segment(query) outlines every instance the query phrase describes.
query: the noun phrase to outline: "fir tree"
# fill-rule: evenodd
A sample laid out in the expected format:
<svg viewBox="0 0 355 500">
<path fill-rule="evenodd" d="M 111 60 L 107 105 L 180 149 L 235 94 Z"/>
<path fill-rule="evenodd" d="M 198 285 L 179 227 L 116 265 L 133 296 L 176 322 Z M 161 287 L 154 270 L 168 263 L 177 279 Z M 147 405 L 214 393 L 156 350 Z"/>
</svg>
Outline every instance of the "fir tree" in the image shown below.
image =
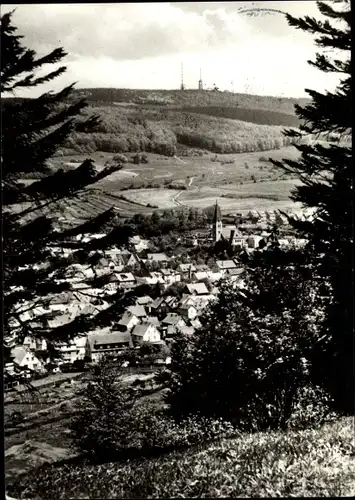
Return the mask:
<svg viewBox="0 0 355 500">
<path fill-rule="evenodd" d="M 87 243 L 73 242 L 73 237 L 81 233 L 91 233 L 114 221 L 114 210 L 109 210 L 96 217 L 69 229 L 61 229 L 58 224 L 58 209 L 62 209 L 68 200 L 74 198 L 86 187 L 119 169 L 119 165 L 98 171 L 90 159 L 85 160 L 78 168 L 66 172 L 49 168 L 48 161 L 75 131 L 92 129 L 99 123 L 96 115 L 83 120 L 81 112 L 87 106 L 84 100 L 75 101 L 69 99 L 73 90 L 73 84 L 56 93 L 49 92 L 32 99 L 5 98 L 14 94 L 16 90 L 35 87 L 41 84 L 50 82 L 64 73 L 67 67 L 63 66 L 40 77 L 36 77 L 37 71 L 47 65 L 58 65 L 67 53 L 60 47 L 44 57 L 37 57 L 35 52 L 24 47 L 15 27 L 12 23 L 13 11 L 1 17 L 2 58 L 1 63 L 2 122 L 1 135 L 1 164 L 3 199 L 3 279 L 4 291 L 3 316 L 5 348 L 5 360 L 13 346 L 23 341 L 24 337 L 45 338 L 51 346 L 53 341 L 64 340 L 113 319 L 110 314 L 101 312 L 96 315 L 80 315 L 68 324 L 54 328 L 50 327 L 47 307 L 53 297 L 62 292 L 70 292 L 72 285 L 67 279 L 72 261 L 94 267 L 99 253 L 120 239 L 120 231 L 116 227 L 101 239 Z M 71 256 L 53 255 L 53 247 L 61 248 L 72 246 Z M 105 284 L 105 278 L 93 278 L 90 285 L 97 288 Z M 29 175 L 36 180 L 26 187 L 20 180 Z M 111 310 L 117 306 L 117 300 L 122 296 L 118 293 L 111 297 Z M 76 294 L 85 293 L 77 284 Z M 83 277 L 82 289 L 87 286 Z"/>
<path fill-rule="evenodd" d="M 304 107 L 296 106 L 296 111 L 303 123 L 298 131 L 285 131 L 286 135 L 296 141 L 300 156 L 299 160 L 270 161 L 275 165 L 297 176 L 303 183 L 293 191 L 292 199 L 315 210 L 314 217 L 310 220 L 289 219 L 294 227 L 309 240 L 308 248 L 314 255 L 319 275 L 329 288 L 329 302 L 325 324 L 324 341 L 315 355 L 319 377 L 336 399 L 339 408 L 352 412 L 354 408 L 353 321 L 352 316 L 353 302 L 352 255 L 353 247 L 352 220 L 353 187 L 352 180 L 353 174 L 351 141 L 352 119 L 352 102 L 350 56 L 351 42 L 351 21 L 350 2 L 346 0 L 337 0 L 332 6 L 327 3 L 317 2 L 318 9 L 325 19 L 317 20 L 308 16 L 298 19 L 288 15 L 288 23 L 292 26 L 315 35 L 316 45 L 327 52 L 317 54 L 315 61 L 307 62 L 324 73 L 335 73 L 340 75 L 340 81 L 335 91 L 323 93 L 306 89 L 312 101 Z M 314 141 L 310 144 L 301 144 L 298 140 L 306 136 L 311 137 Z M 319 142 L 319 137 L 325 141 Z"/>
</svg>

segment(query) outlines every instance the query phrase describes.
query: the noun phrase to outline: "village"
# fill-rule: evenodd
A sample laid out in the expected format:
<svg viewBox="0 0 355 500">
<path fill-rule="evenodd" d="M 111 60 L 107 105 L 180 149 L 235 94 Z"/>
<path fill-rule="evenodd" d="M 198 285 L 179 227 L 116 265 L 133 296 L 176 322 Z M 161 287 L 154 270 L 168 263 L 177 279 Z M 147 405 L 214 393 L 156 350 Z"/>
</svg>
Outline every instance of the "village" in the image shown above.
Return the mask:
<svg viewBox="0 0 355 500">
<path fill-rule="evenodd" d="M 208 231 L 189 231 L 179 237 L 187 247 L 212 246 L 221 241 L 227 242 L 230 247 L 239 252 L 233 258 L 209 259 L 204 263 L 198 263 L 190 258 L 189 254 L 168 256 L 165 252 L 151 251 L 154 246 L 149 239 L 145 239 L 138 235 L 129 238 L 128 245 L 116 246 L 104 251 L 95 268 L 73 263 L 70 267 L 70 277 L 64 278 L 71 283 L 71 291 L 54 296 L 46 307 L 23 304 L 20 321 L 30 320 L 35 327 L 37 317 L 46 317 L 50 329 L 69 324 L 79 315 L 95 315 L 110 307 L 107 297 L 118 292 L 133 295 L 134 301 L 108 326 L 75 336 L 69 343 L 59 342 L 53 343 L 58 354 L 57 359 L 49 359 L 46 340 L 33 340 L 29 335 L 22 343 L 13 347 L 11 353 L 12 362 L 5 364 L 5 388 L 10 389 L 20 383 L 12 377 L 20 372 L 25 379 L 41 378 L 61 372 L 80 370 L 86 363 L 95 364 L 104 355 L 121 356 L 131 350 L 138 350 L 144 345 L 155 345 L 161 355 L 155 356 L 155 365 L 170 364 L 169 349 L 177 333 L 192 335 L 201 324 L 199 318 L 207 306 L 216 299 L 221 283 L 226 280 L 241 282 L 243 269 L 241 255 L 250 253 L 261 247 L 260 242 L 267 239 L 273 226 L 280 228 L 281 237 L 277 240 L 281 248 L 290 245 L 303 246 L 306 241 L 293 236 L 286 217 L 277 212 L 265 212 L 251 211 L 246 214 L 235 214 L 235 224 L 223 224 L 220 207 L 216 203 Z M 97 289 L 86 283 L 98 275 L 110 278 L 105 286 Z M 73 249 L 51 247 L 52 256 L 60 254 L 68 257 Z M 76 236 L 76 240 L 88 241 L 92 238 L 102 238 L 104 233 L 87 235 L 83 234 Z M 298 217 L 310 217 L 310 214 L 298 213 Z M 16 329 L 17 324 L 15 320 L 12 327 Z"/>
</svg>

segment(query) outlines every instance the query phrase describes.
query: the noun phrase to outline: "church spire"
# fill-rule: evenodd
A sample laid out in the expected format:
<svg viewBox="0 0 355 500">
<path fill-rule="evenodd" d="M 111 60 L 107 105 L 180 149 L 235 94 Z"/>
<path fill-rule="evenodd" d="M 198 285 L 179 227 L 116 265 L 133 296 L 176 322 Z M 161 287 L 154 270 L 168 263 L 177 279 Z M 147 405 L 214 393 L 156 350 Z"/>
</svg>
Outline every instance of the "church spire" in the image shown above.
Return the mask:
<svg viewBox="0 0 355 500">
<path fill-rule="evenodd" d="M 213 223 L 216 223 L 221 221 L 221 211 L 216 199 L 214 214 L 213 221 Z"/>
<path fill-rule="evenodd" d="M 220 240 L 222 232 L 222 226 L 221 211 L 216 199 L 216 202 L 214 212 L 213 222 L 212 226 L 213 230 L 213 238 L 214 242 L 216 242 Z"/>
</svg>

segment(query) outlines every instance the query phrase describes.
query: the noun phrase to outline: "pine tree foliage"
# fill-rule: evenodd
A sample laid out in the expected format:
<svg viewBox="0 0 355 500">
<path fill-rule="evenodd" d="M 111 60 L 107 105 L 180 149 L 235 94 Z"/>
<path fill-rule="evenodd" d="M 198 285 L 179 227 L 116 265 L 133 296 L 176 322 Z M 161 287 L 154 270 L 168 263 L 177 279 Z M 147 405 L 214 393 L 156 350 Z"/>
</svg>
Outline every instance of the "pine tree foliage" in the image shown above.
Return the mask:
<svg viewBox="0 0 355 500">
<path fill-rule="evenodd" d="M 46 65 L 58 65 L 66 55 L 62 48 L 56 49 L 46 56 L 38 57 L 35 52 L 24 47 L 12 21 L 13 11 L 1 16 L 1 91 L 3 97 L 1 107 L 2 122 L 1 135 L 1 167 L 3 199 L 2 241 L 3 245 L 3 284 L 4 288 L 3 319 L 6 358 L 12 346 L 23 341 L 26 336 L 50 341 L 65 340 L 88 331 L 96 325 L 96 314 L 80 315 L 65 325 L 54 327 L 49 325 L 54 313 L 49 314 L 48 306 L 54 297 L 61 293 L 73 294 L 74 282 L 68 280 L 74 262 L 86 268 L 95 268 L 95 257 L 121 239 L 120 231 L 116 227 L 106 237 L 87 243 L 73 240 L 77 234 L 98 232 L 105 224 L 114 223 L 114 210 L 109 210 L 70 229 L 61 229 L 55 215 L 45 215 L 44 209 L 50 208 L 50 214 L 64 205 L 69 198 L 75 197 L 86 188 L 118 169 L 120 165 L 98 170 L 91 159 L 86 160 L 77 168 L 66 172 L 59 170 L 55 172 L 48 168 L 48 161 L 67 139 L 72 132 L 95 128 L 98 123 L 97 116 L 82 117 L 81 113 L 86 107 L 85 101 L 71 102 L 67 100 L 73 89 L 71 85 L 56 93 L 49 92 L 32 99 L 17 99 L 11 98 L 15 91 L 50 82 L 64 73 L 66 67 L 62 66 L 40 77 L 35 76 Z M 103 285 L 108 282 L 108 277 L 89 279 L 84 276 L 75 282 L 75 292 L 78 297 L 87 292 L 88 286 L 101 288 L 104 297 Z M 117 293 L 110 298 L 111 313 L 120 302 L 121 295 Z M 29 173 L 38 179 L 27 187 L 20 181 Z M 62 255 L 54 254 L 54 247 L 62 250 Z M 109 323 L 114 315 L 106 313 L 106 318 Z M 63 251 L 71 246 L 70 256 Z M 104 322 L 103 314 L 99 314 L 100 323 Z"/>
<path fill-rule="evenodd" d="M 323 93 L 306 89 L 312 100 L 306 107 L 296 106 L 296 112 L 304 122 L 299 131 L 286 131 L 286 135 L 293 137 L 301 137 L 307 135 L 317 138 L 319 133 L 326 137 L 336 139 L 336 143 L 319 142 L 316 138 L 311 145 L 299 144 L 295 146 L 300 152 L 299 160 L 270 161 L 275 165 L 297 176 L 303 183 L 293 191 L 292 199 L 314 210 L 314 218 L 304 221 L 289 219 L 295 228 L 309 240 L 308 248 L 316 256 L 315 261 L 320 276 L 330 281 L 331 289 L 326 325 L 326 342 L 319 354 L 319 371 L 320 377 L 336 398 L 340 407 L 351 412 L 354 408 L 353 305 L 352 301 L 353 289 L 352 267 L 353 237 L 352 217 L 353 205 L 353 173 L 351 140 L 352 122 L 352 83 L 350 63 L 351 35 L 351 17 L 350 2 L 343 0 L 331 3 L 316 2 L 324 20 L 317 20 L 308 16 L 298 19 L 288 15 L 287 20 L 291 26 L 315 35 L 315 44 L 326 53 L 317 54 L 315 61 L 308 61 L 311 65 L 325 73 L 338 73 L 341 79 L 334 92 L 327 91 Z"/>
</svg>

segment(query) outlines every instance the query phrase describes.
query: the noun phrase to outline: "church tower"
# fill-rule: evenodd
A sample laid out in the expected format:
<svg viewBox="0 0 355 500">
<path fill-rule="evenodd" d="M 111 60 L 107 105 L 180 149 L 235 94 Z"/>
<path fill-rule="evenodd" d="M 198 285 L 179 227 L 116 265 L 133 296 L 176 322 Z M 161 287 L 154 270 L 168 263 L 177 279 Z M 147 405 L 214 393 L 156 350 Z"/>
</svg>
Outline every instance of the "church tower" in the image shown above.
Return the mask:
<svg viewBox="0 0 355 500">
<path fill-rule="evenodd" d="M 212 238 L 215 243 L 220 240 L 222 232 L 222 228 L 221 211 L 217 201 L 216 202 L 214 212 L 212 227 Z"/>
</svg>

